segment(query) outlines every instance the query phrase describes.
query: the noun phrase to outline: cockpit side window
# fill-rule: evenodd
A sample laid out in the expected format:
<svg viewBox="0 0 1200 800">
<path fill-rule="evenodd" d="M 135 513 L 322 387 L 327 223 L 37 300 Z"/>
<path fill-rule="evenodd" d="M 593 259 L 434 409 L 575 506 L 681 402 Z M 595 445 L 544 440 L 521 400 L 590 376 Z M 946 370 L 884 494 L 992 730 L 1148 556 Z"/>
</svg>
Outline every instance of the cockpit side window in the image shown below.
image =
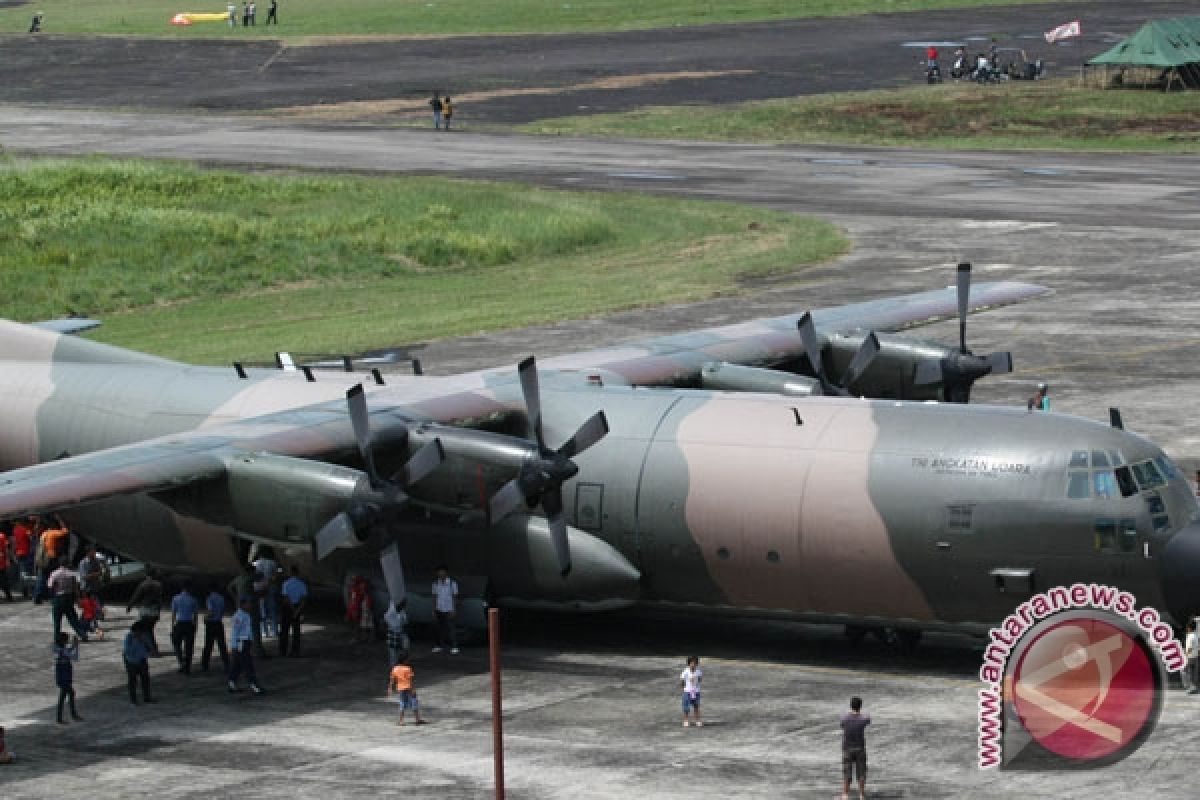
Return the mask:
<svg viewBox="0 0 1200 800">
<path fill-rule="evenodd" d="M 1169 481 L 1183 479 L 1183 475 L 1170 459 L 1165 456 L 1161 455 L 1154 458 L 1153 462 L 1158 468 L 1162 475 Z"/>
<path fill-rule="evenodd" d="M 1134 480 L 1130 467 L 1126 466 L 1120 466 L 1115 471 L 1116 476 L 1122 497 L 1129 497 L 1137 494 L 1137 486 Z"/>
<path fill-rule="evenodd" d="M 1161 486 L 1166 482 L 1152 461 L 1146 461 L 1131 465 L 1132 471 L 1139 487 L 1143 490 L 1153 489 Z"/>
<path fill-rule="evenodd" d="M 1089 472 L 1080 470 L 1082 471 L 1071 471 L 1069 474 L 1069 481 L 1067 494 L 1069 499 L 1085 499 L 1090 497 L 1089 482 Z"/>
<path fill-rule="evenodd" d="M 1102 450 L 1092 450 L 1091 455 L 1091 463 L 1092 467 L 1106 467 L 1110 466 L 1108 456 L 1106 452 Z"/>
</svg>

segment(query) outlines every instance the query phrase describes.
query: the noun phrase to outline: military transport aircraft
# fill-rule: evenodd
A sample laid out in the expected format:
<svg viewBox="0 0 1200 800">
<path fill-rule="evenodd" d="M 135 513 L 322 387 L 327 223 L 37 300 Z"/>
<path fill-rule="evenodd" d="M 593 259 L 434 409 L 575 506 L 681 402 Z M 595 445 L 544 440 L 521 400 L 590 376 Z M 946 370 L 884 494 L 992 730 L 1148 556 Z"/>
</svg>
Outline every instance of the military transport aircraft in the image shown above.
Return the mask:
<svg viewBox="0 0 1200 800">
<path fill-rule="evenodd" d="M 403 577 L 426 579 L 438 563 L 449 563 L 466 591 L 502 605 L 598 610 L 632 605 L 762 615 L 901 630 L 950 629 L 978 633 L 1010 613 L 1022 598 L 1053 585 L 1085 580 L 1117 585 L 1183 620 L 1197 611 L 1200 545 L 1197 503 L 1182 474 L 1156 445 L 1119 427 L 1059 414 L 935 401 L 967 401 L 973 380 L 1012 368 L 1007 352 L 977 357 L 966 346 L 967 312 L 1032 298 L 1046 289 L 1013 281 L 970 286 L 969 265 L 960 265 L 956 287 L 722 327 L 456 376 L 391 375 L 191 366 L 17 323 L 0 322 L 0 518 L 59 510 L 80 533 L 115 551 L 170 570 L 226 575 L 239 571 L 249 542 L 270 546 L 320 583 L 339 587 L 353 574 L 365 574 L 395 597 L 406 593 Z M 911 339 L 896 330 L 956 314 L 961 324 L 957 348 Z"/>
</svg>

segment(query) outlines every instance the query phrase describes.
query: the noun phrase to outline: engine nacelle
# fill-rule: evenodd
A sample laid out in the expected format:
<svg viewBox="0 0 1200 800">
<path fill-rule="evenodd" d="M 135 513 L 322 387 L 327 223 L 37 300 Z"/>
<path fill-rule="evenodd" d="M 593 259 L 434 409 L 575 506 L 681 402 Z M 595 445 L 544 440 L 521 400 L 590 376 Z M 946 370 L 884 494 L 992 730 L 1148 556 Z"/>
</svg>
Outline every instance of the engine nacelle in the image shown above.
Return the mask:
<svg viewBox="0 0 1200 800">
<path fill-rule="evenodd" d="M 941 382 L 922 385 L 915 383 L 917 365 L 923 362 L 952 359 L 960 355 L 958 350 L 935 343 L 892 334 L 876 333 L 880 346 L 879 353 L 862 374 L 848 389 L 854 394 L 875 398 L 890 398 L 921 401 L 943 399 L 943 388 Z M 864 331 L 829 335 L 823 354 L 826 364 L 827 374 L 837 375 L 842 374 L 868 334 Z"/>
<path fill-rule="evenodd" d="M 565 604 L 590 610 L 602 610 L 626 607 L 636 603 L 641 594 L 640 573 L 623 555 L 605 541 L 569 526 L 568 537 L 573 569 L 566 577 L 562 577 L 547 520 L 541 517 L 513 515 L 496 524 L 488 533 L 486 573 L 489 577 L 491 594 L 502 604 L 533 606 L 559 606 Z"/>
<path fill-rule="evenodd" d="M 346 507 L 351 498 L 370 491 L 366 475 L 358 470 L 327 463 L 265 453 L 247 453 L 229 463 L 224 481 L 194 484 L 157 496 L 176 511 L 201 517 L 216 524 L 228 525 L 253 538 L 283 544 L 306 545 L 329 520 Z"/>
<path fill-rule="evenodd" d="M 788 396 L 806 396 L 822 394 L 820 383 L 816 379 L 784 371 L 738 365 L 725 362 L 711 362 L 703 366 L 700 375 L 701 388 L 732 391 L 772 393 Z"/>
</svg>

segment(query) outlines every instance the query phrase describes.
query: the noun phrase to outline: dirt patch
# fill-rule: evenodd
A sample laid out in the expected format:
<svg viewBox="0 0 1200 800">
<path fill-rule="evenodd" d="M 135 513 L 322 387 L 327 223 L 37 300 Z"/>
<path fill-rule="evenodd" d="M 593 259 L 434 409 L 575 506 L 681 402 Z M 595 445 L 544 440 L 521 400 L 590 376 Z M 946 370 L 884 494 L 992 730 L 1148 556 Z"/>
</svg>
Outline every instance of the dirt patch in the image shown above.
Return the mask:
<svg viewBox="0 0 1200 800">
<path fill-rule="evenodd" d="M 474 104 L 506 98 L 553 95 L 571 92 L 604 90 L 615 91 L 660 84 L 682 80 L 697 80 L 750 74 L 751 70 L 726 70 L 722 71 L 689 71 L 613 76 L 584 83 L 557 87 L 526 87 L 469 92 L 456 94 L 453 98 L 457 104 Z M 428 98 L 392 98 L 368 101 L 351 101 L 328 104 L 295 106 L 276 109 L 275 113 L 294 117 L 327 120 L 347 120 L 388 115 L 415 116 L 428 114 Z"/>
</svg>

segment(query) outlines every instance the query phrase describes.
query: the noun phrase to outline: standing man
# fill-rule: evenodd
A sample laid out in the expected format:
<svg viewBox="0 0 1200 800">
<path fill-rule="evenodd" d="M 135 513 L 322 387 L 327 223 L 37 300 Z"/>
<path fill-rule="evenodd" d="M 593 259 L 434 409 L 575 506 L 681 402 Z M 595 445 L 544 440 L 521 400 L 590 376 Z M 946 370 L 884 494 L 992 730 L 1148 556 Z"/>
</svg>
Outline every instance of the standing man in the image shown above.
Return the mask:
<svg viewBox="0 0 1200 800">
<path fill-rule="evenodd" d="M 214 580 L 210 587 L 210 591 L 206 599 L 205 636 L 202 654 L 201 669 L 206 673 L 209 669 L 210 659 L 214 643 L 217 647 L 223 666 L 224 673 L 229 674 L 230 664 L 223 623 L 223 617 L 225 606 L 225 598 L 218 589 L 218 585 Z"/>
<path fill-rule="evenodd" d="M 280 656 L 296 656 L 300 655 L 301 627 L 309 589 L 305 582 L 299 575 L 298 567 L 292 564 L 289 578 L 284 582 L 281 591 L 281 603 Z"/>
<path fill-rule="evenodd" d="M 64 559 L 51 574 L 48 580 L 48 585 L 52 598 L 52 610 L 54 642 L 58 642 L 63 617 L 65 616 L 81 641 L 88 641 L 87 632 L 83 627 L 75 610 L 75 605 L 78 598 L 78 582 L 76 573 L 67 567 Z"/>
<path fill-rule="evenodd" d="M 270 0 L 269 12 L 265 24 L 269 25 L 273 23 L 277 25 L 278 24 L 277 13 L 277 0 Z"/>
<path fill-rule="evenodd" d="M 407 599 L 403 597 L 399 601 L 389 606 L 388 610 L 384 615 L 384 620 L 386 627 L 386 639 L 389 656 L 390 666 L 394 667 L 408 658 L 410 647 L 409 637 L 406 632 L 408 618 L 405 608 Z"/>
<path fill-rule="evenodd" d="M 252 563 L 258 575 L 254 584 L 255 591 L 261 595 L 261 612 L 262 636 L 271 637 L 279 635 L 279 621 L 278 606 L 279 588 L 278 577 L 281 570 L 278 562 L 273 557 L 273 553 L 267 548 L 263 548 L 266 552 Z"/>
<path fill-rule="evenodd" d="M 1027 402 L 1027 410 L 1050 411 L 1050 402 L 1048 396 L 1048 387 L 1046 383 L 1039 383 L 1035 394 L 1031 396 Z"/>
<path fill-rule="evenodd" d="M 451 654 L 459 654 L 456 639 L 456 615 L 459 602 L 459 586 L 450 576 L 446 565 L 440 565 L 436 571 L 436 577 L 432 586 L 432 592 L 434 599 L 434 613 L 438 635 L 437 644 L 431 652 L 440 653 L 444 647 L 449 647 Z"/>
<path fill-rule="evenodd" d="M 264 691 L 259 687 L 254 662 L 254 657 L 251 651 L 254 639 L 253 632 L 257 624 L 250 610 L 258 601 L 249 595 L 240 597 L 239 609 L 233 616 L 231 636 L 232 666 L 228 676 L 228 692 L 235 693 L 241 691 L 237 682 L 243 670 L 246 674 L 250 689 L 256 694 L 260 694 Z"/>
<path fill-rule="evenodd" d="M 35 523 L 31 520 L 17 520 L 12 527 L 12 542 L 13 552 L 19 567 L 18 578 L 21 584 L 22 594 L 25 598 L 29 596 L 26 580 L 26 576 L 33 577 L 35 573 L 32 530 Z"/>
<path fill-rule="evenodd" d="M 185 581 L 180 592 L 175 595 L 171 602 L 172 620 L 171 639 L 174 653 L 179 665 L 179 673 L 190 674 L 194 650 L 196 627 L 196 619 L 199 603 L 191 591 L 190 581 Z"/>
<path fill-rule="evenodd" d="M 435 90 L 429 102 L 433 115 L 435 130 L 440 129 L 442 122 L 442 102 L 438 91 Z"/>
<path fill-rule="evenodd" d="M 237 12 L 236 5 L 231 1 L 227 6 L 227 10 L 229 21 L 229 25 L 232 29 L 237 27 Z"/>
<path fill-rule="evenodd" d="M 249 20 L 249 11 L 248 0 L 243 0 L 242 21 L 242 27 L 248 27 L 250 23 Z"/>
<path fill-rule="evenodd" d="M 95 546 L 89 545 L 86 549 L 84 557 L 79 561 L 78 570 L 81 591 L 85 596 L 91 594 L 99 597 L 104 574 L 104 565 L 97 553 Z"/>
<path fill-rule="evenodd" d="M 256 26 L 256 3 L 252 0 L 249 4 L 248 8 L 248 12 L 249 22 L 250 26 Z"/>
<path fill-rule="evenodd" d="M 155 636 L 154 629 L 160 617 L 163 592 L 162 584 L 158 581 L 155 573 L 151 568 L 147 568 L 145 578 L 136 588 L 127 605 L 126 612 L 131 612 L 134 607 L 138 607 L 138 617 L 147 621 L 143 629 L 152 656 L 158 657 L 160 653 Z"/>
<path fill-rule="evenodd" d="M 860 697 L 852 697 L 850 703 L 851 711 L 841 717 L 840 723 L 843 733 L 842 750 L 843 787 L 842 798 L 848 800 L 851 783 L 856 772 L 860 799 L 865 797 L 865 786 L 867 767 L 865 740 L 865 729 L 871 722 L 870 716 L 861 713 L 862 701 Z"/>
<path fill-rule="evenodd" d="M 240 598 L 249 596 L 254 599 L 251 612 L 255 623 L 252 634 L 255 644 L 256 652 L 260 655 L 266 656 L 261 637 L 261 607 L 258 589 L 261 583 L 258 573 L 253 564 L 247 564 L 243 574 L 233 579 L 230 583 L 228 589 L 231 596 L 239 599 L 240 608 Z"/>
<path fill-rule="evenodd" d="M 446 95 L 442 102 L 442 114 L 444 126 L 444 130 L 450 131 L 451 126 L 451 121 L 454 111 L 454 107 L 450 96 Z"/>
</svg>

